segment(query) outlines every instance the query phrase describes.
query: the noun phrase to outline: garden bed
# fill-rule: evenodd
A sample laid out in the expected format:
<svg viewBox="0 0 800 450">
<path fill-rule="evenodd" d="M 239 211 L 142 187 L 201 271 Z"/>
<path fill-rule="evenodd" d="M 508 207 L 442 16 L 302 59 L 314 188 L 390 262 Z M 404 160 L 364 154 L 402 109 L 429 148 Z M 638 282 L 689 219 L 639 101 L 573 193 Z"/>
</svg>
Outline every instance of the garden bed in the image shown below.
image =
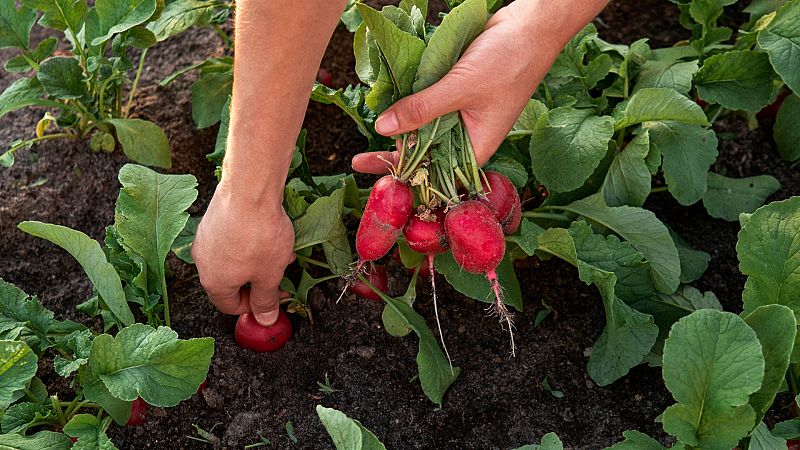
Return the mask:
<svg viewBox="0 0 800 450">
<path fill-rule="evenodd" d="M 441 282 L 441 321 L 450 353 L 462 371 L 439 409 L 423 395 L 416 380 L 416 340 L 392 338 L 381 328 L 382 305 L 348 296 L 336 304 L 342 282 L 329 282 L 313 290 L 308 298 L 315 322 L 295 320 L 296 336 L 283 350 L 273 354 L 256 354 L 239 348 L 233 340 L 234 317 L 219 314 L 208 302 L 194 268 L 170 256 L 169 263 L 174 273 L 170 286 L 173 326 L 182 338 L 212 336 L 217 342 L 207 390 L 171 410 L 154 409 L 143 427 L 111 428 L 109 434 L 119 448 L 198 448 L 194 425 L 213 431 L 215 447 L 239 449 L 264 437 L 273 443 L 266 448 L 334 448 L 315 412 L 316 404 L 336 408 L 359 420 L 390 448 L 510 448 L 536 441 L 544 434 L 555 430 L 568 448 L 600 448 L 617 442 L 624 431 L 633 428 L 665 440 L 661 425 L 652 421 L 673 401 L 662 382 L 660 369 L 640 366 L 609 387 L 597 387 L 586 374 L 587 353 L 604 327 L 602 302 L 595 288 L 579 282 L 575 268 L 561 261 L 530 258 L 517 262 L 517 273 L 526 303 L 524 312 L 517 314 L 517 358 L 508 358 L 507 337 L 480 303 L 467 299 Z M 93 155 L 82 141 L 48 142 L 18 154 L 18 165 L 0 174 L 0 277 L 35 295 L 60 318 L 87 319 L 73 308 L 91 294 L 91 285 L 72 257 L 50 244 L 15 229 L 22 220 L 39 220 L 69 226 L 99 239 L 112 219 L 118 190 L 117 171 L 127 161 L 121 153 Z M 142 83 L 143 91 L 132 115 L 158 123 L 170 137 L 174 164 L 169 173 L 191 173 L 198 178 L 200 195 L 190 213 L 201 214 L 214 190 L 213 166 L 203 155 L 213 147 L 217 129 L 195 130 L 191 117 L 189 79 L 180 79 L 163 90 L 154 83 L 177 69 L 223 51 L 223 45 L 211 30 L 193 29 L 152 49 Z M 727 311 L 739 312 L 744 278 L 739 272 L 735 248 L 739 224 L 710 218 L 701 205 L 681 207 L 667 194 L 653 194 L 646 206 L 694 247 L 713 256 L 707 273 L 694 285 L 702 291 L 713 290 Z M 783 185 L 769 201 L 800 195 L 800 182 L 793 167 L 781 160 L 771 140 L 770 122 L 750 132 L 744 119 L 731 115 L 714 125 L 721 137 L 715 172 L 736 177 L 771 174 Z M 307 151 L 313 174 L 349 171 L 349 158 L 364 148 L 366 142 L 335 106 L 311 104 L 304 125 L 309 131 Z M 597 24 L 600 35 L 616 42 L 627 42 L 653 31 L 653 47 L 675 41 L 685 34 L 669 2 L 637 2 L 637 8 L 614 1 Z M 350 32 L 339 28 L 322 63 L 332 73 L 336 87 L 355 82 Z M 42 112 L 30 109 L 9 114 L 0 120 L 0 144 L 5 145 L 34 126 Z M 410 278 L 399 263 L 390 264 L 390 293 L 401 294 Z M 433 324 L 433 307 L 423 286 L 414 309 Z M 533 323 L 544 302 L 554 312 L 537 326 Z M 46 363 L 40 373 L 46 383 L 55 380 Z M 13 81 L 11 75 L 0 72 L 0 90 Z M 335 392 L 323 393 L 318 383 L 328 379 Z M 68 386 L 52 386 L 51 391 L 68 392 Z M 361 186 L 371 177 L 357 176 Z M 545 377 L 553 391 L 542 387 Z"/>
</svg>

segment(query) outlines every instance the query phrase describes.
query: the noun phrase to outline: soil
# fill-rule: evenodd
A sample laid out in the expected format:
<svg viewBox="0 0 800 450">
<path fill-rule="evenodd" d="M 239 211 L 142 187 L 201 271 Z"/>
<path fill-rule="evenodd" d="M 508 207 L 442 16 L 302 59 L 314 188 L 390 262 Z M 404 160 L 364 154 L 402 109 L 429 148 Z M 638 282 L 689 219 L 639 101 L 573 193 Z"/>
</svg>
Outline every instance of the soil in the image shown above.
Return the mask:
<svg viewBox="0 0 800 450">
<path fill-rule="evenodd" d="M 594 288 L 579 282 L 575 268 L 565 263 L 532 258 L 516 263 L 527 309 L 516 316 L 518 357 L 509 359 L 507 337 L 494 320 L 486 316 L 484 305 L 467 299 L 440 283 L 441 319 L 450 352 L 462 372 L 440 408 L 428 401 L 415 378 L 417 342 L 414 337 L 392 338 L 382 329 L 380 304 L 347 296 L 337 305 L 341 283 L 331 282 L 312 291 L 310 298 L 315 324 L 295 320 L 296 336 L 281 352 L 265 355 L 242 350 L 233 342 L 234 317 L 219 314 L 208 302 L 193 268 L 170 256 L 169 263 L 175 275 L 170 284 L 173 325 L 182 338 L 212 336 L 217 342 L 207 390 L 171 410 L 153 409 L 144 427 L 110 428 L 111 439 L 122 449 L 206 447 L 188 436 L 197 436 L 194 425 L 214 434 L 210 447 L 237 449 L 265 438 L 271 442 L 263 448 L 334 448 L 313 409 L 319 404 L 340 409 L 372 430 L 390 448 L 490 448 L 507 449 L 538 441 L 546 432 L 555 431 L 570 449 L 597 449 L 617 442 L 626 429 L 637 429 L 668 442 L 655 418 L 673 401 L 661 382 L 660 370 L 641 366 L 611 386 L 600 387 L 591 382 L 586 372 L 587 352 L 604 327 L 601 299 Z M 69 255 L 41 239 L 32 238 L 15 228 L 22 220 L 38 220 L 70 226 L 99 239 L 111 221 L 119 185 L 115 176 L 126 160 L 122 154 L 92 154 L 83 142 L 47 142 L 19 155 L 17 166 L 0 174 L 0 277 L 39 297 L 60 317 L 93 323 L 73 308 L 91 294 L 90 282 Z M 162 89 L 154 83 L 179 68 L 224 51 L 222 43 L 211 30 L 195 29 L 156 47 L 151 52 L 134 114 L 164 126 L 172 145 L 174 166 L 169 173 L 191 173 L 198 177 L 200 196 L 190 212 L 201 214 L 214 191 L 213 167 L 203 157 L 213 146 L 217 128 L 197 131 L 191 120 L 190 75 Z M 709 270 L 694 286 L 715 292 L 728 310 L 740 311 L 744 279 L 738 272 L 735 245 L 739 225 L 710 218 L 701 206 L 679 207 L 667 194 L 655 194 L 646 205 L 694 246 L 713 255 Z M 750 132 L 743 119 L 729 115 L 716 126 L 723 136 L 715 170 L 734 177 L 771 173 L 783 186 L 770 201 L 800 194 L 796 171 L 778 157 L 771 139 L 770 123 Z M 673 4 L 659 0 L 612 3 L 597 21 L 601 36 L 610 41 L 627 42 L 649 35 L 654 46 L 662 46 L 688 35 L 677 22 Z M 349 158 L 367 145 L 336 107 L 311 104 L 305 120 L 313 173 L 349 172 Z M 349 32 L 338 28 L 323 62 L 339 86 L 356 82 Z M 0 146 L 31 132 L 42 111 L 29 108 L 0 118 Z M 409 276 L 393 262 L 390 266 L 390 288 L 395 295 L 403 292 Z M 428 290 L 422 285 L 415 308 L 432 324 L 433 314 Z M 545 302 L 555 312 L 536 327 L 533 321 Z M 0 71 L 0 90 L 12 82 L 14 77 Z M 335 391 L 323 394 L 318 383 L 328 381 Z M 545 378 L 562 399 L 542 387 Z M 63 383 L 50 385 L 52 391 L 67 391 Z M 297 442 L 293 443 L 286 427 L 291 422 Z M 372 178 L 358 177 L 363 186 Z"/>
</svg>

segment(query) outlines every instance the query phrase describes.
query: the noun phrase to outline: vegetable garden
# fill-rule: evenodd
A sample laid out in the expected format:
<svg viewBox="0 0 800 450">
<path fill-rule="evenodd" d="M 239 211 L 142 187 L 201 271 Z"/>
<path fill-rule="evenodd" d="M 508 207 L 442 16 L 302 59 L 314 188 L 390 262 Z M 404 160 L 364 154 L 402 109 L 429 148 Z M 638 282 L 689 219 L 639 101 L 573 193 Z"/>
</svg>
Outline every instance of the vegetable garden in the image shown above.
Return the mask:
<svg viewBox="0 0 800 450">
<path fill-rule="evenodd" d="M 289 294 L 277 325 L 265 329 L 250 318 L 222 315 L 208 302 L 190 255 L 192 239 L 222 171 L 233 77 L 232 4 L 217 0 L 21 0 L 0 0 L 0 145 L 0 399 L 0 448 L 440 448 L 785 449 L 800 445 L 800 349 L 796 348 L 800 288 L 800 1 L 664 0 L 613 3 L 567 44 L 493 158 L 479 168 L 463 119 L 456 111 L 392 140 L 375 133 L 375 117 L 394 102 L 435 83 L 450 69 L 503 2 L 488 0 L 349 2 L 326 53 L 294 151 L 283 204 L 294 226 L 296 259 L 280 286 Z M 364 151 L 399 150 L 384 178 L 351 173 L 351 156 Z"/>
</svg>

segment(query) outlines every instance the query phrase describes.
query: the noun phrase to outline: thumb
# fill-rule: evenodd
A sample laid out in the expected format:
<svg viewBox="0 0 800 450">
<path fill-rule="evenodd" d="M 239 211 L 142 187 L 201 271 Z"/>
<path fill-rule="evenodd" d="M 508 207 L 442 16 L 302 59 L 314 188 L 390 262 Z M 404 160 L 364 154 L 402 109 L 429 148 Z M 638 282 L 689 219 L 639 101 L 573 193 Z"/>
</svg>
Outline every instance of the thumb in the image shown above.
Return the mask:
<svg viewBox="0 0 800 450">
<path fill-rule="evenodd" d="M 429 87 L 419 92 L 399 100 L 381 114 L 375 124 L 376 131 L 385 136 L 397 135 L 415 130 L 443 115 L 460 109 L 461 92 L 458 88 L 458 84 L 452 76 L 445 75 L 441 80 Z"/>
<path fill-rule="evenodd" d="M 269 326 L 275 323 L 278 319 L 280 298 L 280 291 L 264 282 L 252 282 L 249 291 L 249 301 L 250 309 L 257 322 L 263 326 Z"/>
</svg>

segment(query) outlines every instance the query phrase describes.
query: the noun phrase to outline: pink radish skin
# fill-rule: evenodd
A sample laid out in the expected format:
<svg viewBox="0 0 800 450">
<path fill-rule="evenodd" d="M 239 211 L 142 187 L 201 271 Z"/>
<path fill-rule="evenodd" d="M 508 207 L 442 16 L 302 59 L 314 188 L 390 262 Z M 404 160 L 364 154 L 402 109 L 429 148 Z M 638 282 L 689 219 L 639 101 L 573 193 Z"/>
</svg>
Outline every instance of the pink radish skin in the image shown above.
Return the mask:
<svg viewBox="0 0 800 450">
<path fill-rule="evenodd" d="M 401 233 L 412 212 L 414 197 L 409 185 L 390 175 L 386 175 L 377 181 L 373 187 L 363 213 L 356 236 L 356 249 L 362 264 L 367 261 L 374 261 L 386 255 L 392 247 Z"/>
<path fill-rule="evenodd" d="M 137 397 L 131 404 L 131 413 L 128 421 L 125 426 L 137 426 L 144 425 L 147 415 L 148 405 L 141 397 Z"/>
<path fill-rule="evenodd" d="M 388 279 L 385 267 L 374 265 L 372 268 L 367 270 L 364 274 L 370 284 L 381 292 L 386 293 L 388 289 Z M 364 282 L 357 278 L 354 284 L 348 286 L 348 290 L 359 297 L 375 301 L 382 301 L 382 298 Z"/>
<path fill-rule="evenodd" d="M 486 275 L 496 299 L 492 306 L 492 311 L 501 321 L 506 323 L 510 336 L 512 357 L 515 353 L 515 345 L 513 335 L 513 325 L 512 316 L 504 305 L 503 300 L 502 290 L 497 277 L 496 269 L 504 257 L 505 249 L 505 240 L 502 229 L 491 209 L 481 201 L 474 200 L 461 203 L 451 209 L 447 214 L 445 220 L 445 228 L 450 244 L 453 256 L 458 265 L 469 272 Z"/>
<path fill-rule="evenodd" d="M 492 210 L 497 220 L 501 225 L 504 233 L 510 235 L 518 230 L 521 220 L 521 203 L 519 195 L 515 187 L 507 177 L 497 172 L 490 171 L 485 173 L 488 184 L 483 180 L 483 186 L 487 194 L 480 200 L 484 203 Z"/>
<path fill-rule="evenodd" d="M 276 322 L 269 326 L 264 326 L 258 323 L 251 313 L 242 314 L 237 321 L 234 336 L 237 343 L 240 347 L 260 353 L 267 352 L 273 352 L 282 348 L 291 338 L 293 330 L 288 314 L 281 309 Z"/>
<path fill-rule="evenodd" d="M 413 250 L 424 255 L 434 255 L 445 252 L 449 247 L 444 225 L 445 214 L 440 208 L 431 212 L 436 217 L 436 221 L 425 221 L 415 214 L 410 217 L 403 230 L 403 234 L 409 247 Z"/>
</svg>

